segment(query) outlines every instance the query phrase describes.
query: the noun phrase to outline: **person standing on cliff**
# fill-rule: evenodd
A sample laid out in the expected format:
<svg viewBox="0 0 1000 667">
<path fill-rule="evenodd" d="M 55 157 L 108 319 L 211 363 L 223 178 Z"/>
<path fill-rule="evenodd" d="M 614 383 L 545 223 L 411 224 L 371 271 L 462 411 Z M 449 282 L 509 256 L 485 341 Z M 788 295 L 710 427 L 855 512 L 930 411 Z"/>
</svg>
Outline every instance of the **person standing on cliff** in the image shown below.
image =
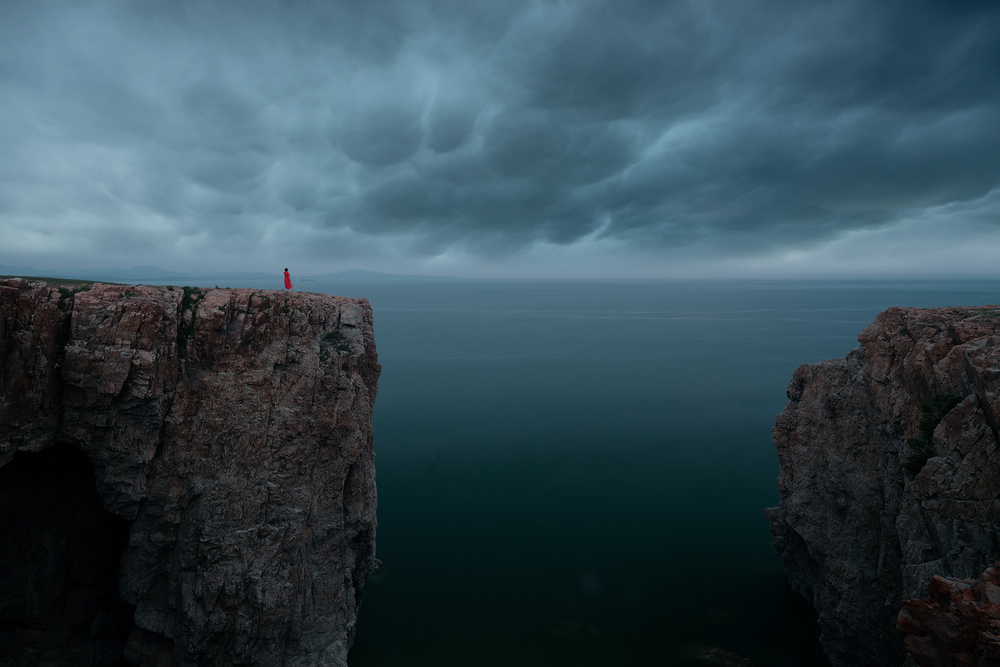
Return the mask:
<svg viewBox="0 0 1000 667">
<path fill-rule="evenodd" d="M 292 289 L 292 285 L 288 268 L 286 267 L 284 270 L 284 283 L 285 289 Z"/>
</svg>

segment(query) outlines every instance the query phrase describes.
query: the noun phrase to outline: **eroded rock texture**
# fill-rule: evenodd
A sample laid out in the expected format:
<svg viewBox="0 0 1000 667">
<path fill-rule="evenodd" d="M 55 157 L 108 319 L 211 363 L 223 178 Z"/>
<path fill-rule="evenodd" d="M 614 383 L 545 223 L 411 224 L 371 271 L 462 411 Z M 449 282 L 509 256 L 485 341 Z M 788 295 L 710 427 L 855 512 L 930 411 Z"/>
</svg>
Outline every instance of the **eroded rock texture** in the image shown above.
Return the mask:
<svg viewBox="0 0 1000 667">
<path fill-rule="evenodd" d="M 190 289 L 95 284 L 85 291 L 18 280 L 0 280 L 0 499 L 4 536 L 0 551 L 0 660 L 68 659 L 74 664 L 183 665 L 346 665 L 364 579 L 376 564 L 374 550 L 376 501 L 371 420 L 379 373 L 368 301 L 313 294 L 240 289 Z"/>
<path fill-rule="evenodd" d="M 889 309 L 859 336 L 860 346 L 844 358 L 797 368 L 788 389 L 789 402 L 773 428 L 780 467 L 780 505 L 767 511 L 774 544 L 793 587 L 812 601 L 819 614 L 821 642 L 834 666 L 900 665 L 906 657 L 895 625 L 902 599 L 927 597 L 932 576 L 977 577 L 1000 557 L 997 529 L 1000 516 L 1000 439 L 996 417 L 1000 408 L 1000 313 L 997 307 L 935 309 Z M 931 457 L 924 463 L 915 458 L 913 476 L 903 468 L 920 447 L 926 405 L 952 395 L 958 404 L 929 423 Z"/>
<path fill-rule="evenodd" d="M 935 575 L 930 582 L 930 598 L 903 600 L 904 609 L 898 614 L 897 625 L 904 634 L 904 647 L 918 667 L 994 667 L 1000 664 L 1000 572 L 994 567 L 988 569 L 978 580 L 947 578 Z"/>
</svg>

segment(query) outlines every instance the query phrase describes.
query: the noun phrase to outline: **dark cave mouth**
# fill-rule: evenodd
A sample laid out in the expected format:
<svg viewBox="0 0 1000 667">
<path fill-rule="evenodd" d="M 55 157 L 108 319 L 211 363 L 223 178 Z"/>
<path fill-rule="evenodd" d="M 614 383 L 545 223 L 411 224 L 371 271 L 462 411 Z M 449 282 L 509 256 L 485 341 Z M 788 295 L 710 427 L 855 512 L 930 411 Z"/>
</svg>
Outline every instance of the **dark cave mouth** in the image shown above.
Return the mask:
<svg viewBox="0 0 1000 667">
<path fill-rule="evenodd" d="M 69 445 L 59 444 L 37 453 L 17 452 L 12 461 L 0 469 L 0 600 L 0 664 L 34 664 L 55 661 L 70 665 L 122 665 L 122 652 L 133 625 L 134 607 L 122 601 L 118 593 L 118 574 L 131 523 L 104 510 L 95 485 L 93 469 L 83 453 Z"/>
</svg>

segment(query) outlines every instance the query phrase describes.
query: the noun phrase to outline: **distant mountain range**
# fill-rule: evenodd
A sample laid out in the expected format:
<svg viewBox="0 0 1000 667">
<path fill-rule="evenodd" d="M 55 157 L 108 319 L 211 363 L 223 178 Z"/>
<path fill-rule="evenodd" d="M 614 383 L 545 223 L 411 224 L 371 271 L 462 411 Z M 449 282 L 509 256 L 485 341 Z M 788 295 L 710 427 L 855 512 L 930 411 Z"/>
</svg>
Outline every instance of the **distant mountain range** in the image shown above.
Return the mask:
<svg viewBox="0 0 1000 667">
<path fill-rule="evenodd" d="M 360 269 L 350 269 L 341 272 L 308 276 L 303 276 L 298 280 L 329 280 L 373 282 L 406 280 L 411 281 L 417 280 L 424 281 L 444 281 L 465 280 L 464 278 L 451 276 L 441 276 L 422 274 L 392 274 Z"/>
<path fill-rule="evenodd" d="M 182 273 L 151 266 L 137 266 L 129 268 L 116 267 L 104 269 L 67 268 L 47 269 L 0 264 L 0 275 L 65 278 L 125 283 L 138 283 L 143 282 L 184 284 L 190 282 L 214 283 L 219 284 L 226 281 L 272 281 L 280 283 L 282 277 L 280 273 L 247 272 L 198 272 Z M 417 274 L 392 274 L 360 269 L 350 269 L 340 272 L 316 275 L 293 275 L 293 281 L 310 282 L 320 280 L 331 280 L 357 282 L 434 281 L 464 280 L 459 277 L 440 276 Z"/>
</svg>

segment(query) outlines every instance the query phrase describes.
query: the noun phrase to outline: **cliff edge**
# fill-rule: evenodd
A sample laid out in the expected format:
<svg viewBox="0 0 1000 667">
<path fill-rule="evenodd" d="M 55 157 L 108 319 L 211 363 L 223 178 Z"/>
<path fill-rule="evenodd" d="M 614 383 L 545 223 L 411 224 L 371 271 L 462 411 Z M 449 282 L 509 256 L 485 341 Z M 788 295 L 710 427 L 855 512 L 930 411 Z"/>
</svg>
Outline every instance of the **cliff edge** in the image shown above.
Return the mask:
<svg viewBox="0 0 1000 667">
<path fill-rule="evenodd" d="M 375 566 L 376 496 L 371 418 L 380 374 L 368 301 L 297 292 L 109 285 L 62 285 L 0 279 L 0 535 L 0 663 L 99 665 L 346 665 L 365 578 Z"/>
<path fill-rule="evenodd" d="M 996 416 L 1000 410 L 1000 308 L 996 307 L 927 309 L 895 308 L 885 311 L 859 337 L 860 345 L 845 358 L 799 367 L 788 386 L 788 402 L 773 430 L 779 461 L 779 506 L 766 510 L 774 543 L 792 587 L 811 601 L 819 614 L 822 644 L 834 667 L 901 665 L 906 657 L 897 621 L 904 599 L 928 597 L 933 575 L 976 579 L 1000 558 L 997 530 L 1000 513 L 1000 437 Z"/>
</svg>

